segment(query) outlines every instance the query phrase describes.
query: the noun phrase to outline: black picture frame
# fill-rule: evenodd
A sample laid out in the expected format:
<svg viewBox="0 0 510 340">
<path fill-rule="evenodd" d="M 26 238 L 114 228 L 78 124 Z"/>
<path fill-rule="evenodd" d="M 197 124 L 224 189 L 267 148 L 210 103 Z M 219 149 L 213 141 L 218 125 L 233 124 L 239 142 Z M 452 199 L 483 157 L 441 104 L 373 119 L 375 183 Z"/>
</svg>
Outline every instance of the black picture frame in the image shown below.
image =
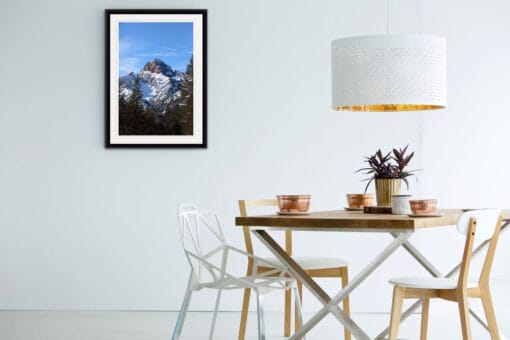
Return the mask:
<svg viewBox="0 0 510 340">
<path fill-rule="evenodd" d="M 207 9 L 105 9 L 105 148 L 143 147 L 196 148 L 207 148 Z M 175 79 L 180 79 L 177 86 L 182 86 L 189 69 L 192 69 L 191 94 L 184 98 L 191 98 L 191 104 L 178 103 L 179 97 L 170 100 L 174 109 L 190 107 L 192 119 L 182 120 L 173 117 L 174 123 L 170 129 L 166 124 L 172 112 L 167 108 L 168 102 L 162 101 L 157 108 L 164 113 L 159 113 L 152 109 L 147 117 L 154 117 L 154 127 L 147 135 L 133 124 L 129 125 L 119 123 L 129 121 L 121 116 L 119 91 L 122 83 L 119 70 L 120 23 L 192 23 L 192 46 L 191 57 L 185 71 L 173 69 Z M 143 96 L 144 109 L 148 111 L 151 103 Z M 141 81 L 138 74 L 133 75 L 140 86 Z M 182 121 L 186 122 L 184 128 L 177 128 Z M 185 114 L 190 115 L 189 110 L 181 109 Z M 164 133 L 160 133 L 161 126 L 166 127 Z M 161 116 L 166 119 L 163 125 Z M 181 96 L 183 91 L 179 89 Z M 126 81 L 123 85 L 130 83 Z"/>
</svg>

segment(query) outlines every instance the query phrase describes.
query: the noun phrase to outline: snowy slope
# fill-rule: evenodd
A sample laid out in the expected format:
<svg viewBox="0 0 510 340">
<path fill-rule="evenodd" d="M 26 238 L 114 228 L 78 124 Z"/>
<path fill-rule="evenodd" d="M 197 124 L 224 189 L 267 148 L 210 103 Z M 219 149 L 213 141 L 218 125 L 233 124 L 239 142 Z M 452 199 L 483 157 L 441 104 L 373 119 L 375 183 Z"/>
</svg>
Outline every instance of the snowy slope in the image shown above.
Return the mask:
<svg viewBox="0 0 510 340">
<path fill-rule="evenodd" d="M 138 74 L 132 72 L 128 74 L 124 75 L 119 78 L 119 93 L 125 100 L 129 100 L 134 88 L 136 77 L 138 76 L 140 80 L 141 89 L 143 97 L 144 105 L 151 108 L 157 113 L 163 113 L 166 105 L 172 100 L 176 100 L 180 97 L 179 86 L 182 74 L 179 70 L 174 70 L 160 59 L 155 59 L 145 64 Z"/>
</svg>

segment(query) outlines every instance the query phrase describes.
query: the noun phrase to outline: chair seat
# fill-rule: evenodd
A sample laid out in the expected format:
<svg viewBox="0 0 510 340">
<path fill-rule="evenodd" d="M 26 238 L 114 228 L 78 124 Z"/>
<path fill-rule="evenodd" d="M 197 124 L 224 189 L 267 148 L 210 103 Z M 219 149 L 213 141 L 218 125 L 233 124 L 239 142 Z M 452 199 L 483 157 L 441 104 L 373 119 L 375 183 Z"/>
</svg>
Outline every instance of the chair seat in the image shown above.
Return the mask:
<svg viewBox="0 0 510 340">
<path fill-rule="evenodd" d="M 445 278 L 423 277 L 400 277 L 398 278 L 394 278 L 388 281 L 391 284 L 397 286 L 408 288 L 433 289 L 453 289 L 457 288 L 458 279 L 454 278 Z M 468 288 L 472 288 L 477 286 L 477 282 L 469 282 L 467 286 Z"/>
<path fill-rule="evenodd" d="M 348 262 L 342 259 L 329 257 L 303 257 L 297 256 L 292 258 L 305 270 L 321 269 L 334 268 L 347 267 Z M 264 258 L 264 260 L 273 263 L 278 266 L 281 266 L 281 262 L 276 258 L 272 257 L 273 258 Z"/>
</svg>

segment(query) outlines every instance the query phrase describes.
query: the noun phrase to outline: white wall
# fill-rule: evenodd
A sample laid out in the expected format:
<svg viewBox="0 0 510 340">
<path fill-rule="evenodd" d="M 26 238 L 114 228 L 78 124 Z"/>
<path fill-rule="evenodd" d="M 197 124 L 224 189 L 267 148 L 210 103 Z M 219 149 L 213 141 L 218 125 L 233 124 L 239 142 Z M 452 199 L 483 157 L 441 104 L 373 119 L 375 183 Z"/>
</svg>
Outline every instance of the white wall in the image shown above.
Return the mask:
<svg viewBox="0 0 510 340">
<path fill-rule="evenodd" d="M 0 5 L 0 78 L 0 273 L 0 309 L 178 309 L 188 275 L 178 238 L 175 212 L 179 202 L 190 201 L 220 213 L 229 238 L 241 245 L 241 232 L 233 225 L 237 199 L 267 197 L 290 192 L 312 193 L 312 210 L 342 208 L 345 193 L 361 191 L 360 177 L 352 172 L 362 165 L 362 158 L 379 147 L 387 148 L 408 143 L 421 156 L 423 132 L 427 143 L 424 161 L 418 157 L 413 166 L 427 169 L 411 189 L 419 196 L 423 182 L 429 185 L 427 192 L 434 194 L 451 182 L 441 174 L 443 164 L 434 157 L 444 146 L 435 142 L 427 129 L 434 119 L 448 119 L 450 126 L 455 126 L 452 111 L 428 116 L 424 131 L 422 113 L 359 114 L 330 111 L 330 40 L 348 35 L 385 33 L 385 2 L 376 0 L 274 1 L 177 1 L 63 0 L 31 1 L 3 0 Z M 205 150 L 107 150 L 103 149 L 104 93 L 104 8 L 142 8 L 207 8 L 209 12 L 209 105 L 209 148 Z M 296 233 L 295 252 L 343 256 L 351 261 L 351 274 L 355 274 L 390 238 L 383 235 L 350 235 Z M 409 256 L 399 251 L 353 297 L 353 310 L 388 310 L 391 291 L 386 277 L 416 268 Z M 420 32 L 423 14 L 432 15 L 420 0 L 392 2 L 391 32 Z M 486 91 L 480 100 L 496 108 L 497 98 L 504 98 L 504 92 L 491 92 L 474 82 L 471 88 Z M 225 294 L 223 309 L 240 309 L 241 294 Z M 192 304 L 194 309 L 211 309 L 212 295 L 199 294 Z M 453 75 L 450 61 L 449 86 L 464 86 L 466 70 Z M 449 46 L 450 56 L 463 53 L 461 42 Z M 442 21 L 457 17 L 459 8 L 449 8 Z M 305 309 L 317 308 L 311 296 L 305 296 Z M 502 175 L 491 184 L 503 195 L 498 183 L 506 183 Z M 473 122 L 480 120 L 479 110 L 471 109 Z M 455 200 L 442 191 L 440 197 L 446 203 Z M 449 100 L 453 107 L 456 93 L 451 88 Z M 445 139 L 450 131 L 437 123 Z M 445 163 L 455 170 L 456 163 L 452 157 Z M 491 49 L 505 50 L 501 45 L 490 44 Z M 281 308 L 280 299 L 269 307 Z M 328 281 L 332 290 L 340 283 Z M 470 147 L 480 147 L 471 139 Z M 503 116 L 504 107 L 495 113 Z M 483 43 L 481 34 L 475 43 Z"/>
<path fill-rule="evenodd" d="M 424 116 L 424 160 L 423 185 L 424 195 L 438 197 L 442 206 L 449 207 L 510 207 L 510 167 L 508 131 L 510 124 L 509 106 L 510 102 L 508 82 L 510 78 L 510 2 L 502 0 L 493 0 L 488 2 L 451 0 L 447 1 L 433 0 L 424 2 L 424 32 L 447 37 L 448 61 L 448 104 L 446 109 L 440 112 Z M 502 237 L 494 265 L 493 278 L 510 279 L 508 237 Z M 440 236 L 434 240 L 445 247 L 460 243 L 457 235 L 453 233 Z"/>
</svg>

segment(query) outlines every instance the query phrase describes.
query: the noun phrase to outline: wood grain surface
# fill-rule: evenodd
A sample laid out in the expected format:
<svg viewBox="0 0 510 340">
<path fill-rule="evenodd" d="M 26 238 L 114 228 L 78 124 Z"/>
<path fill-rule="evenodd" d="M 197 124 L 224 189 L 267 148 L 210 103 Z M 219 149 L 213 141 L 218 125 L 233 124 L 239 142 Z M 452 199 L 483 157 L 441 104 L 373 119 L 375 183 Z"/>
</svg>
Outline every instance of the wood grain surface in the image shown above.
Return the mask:
<svg viewBox="0 0 510 340">
<path fill-rule="evenodd" d="M 300 229 L 308 229 L 341 230 L 352 229 L 352 231 L 361 230 L 374 231 L 403 230 L 413 231 L 417 229 L 451 225 L 455 225 L 462 211 L 461 209 L 437 210 L 444 215 L 440 217 L 409 217 L 405 215 L 379 214 L 366 214 L 360 211 L 347 211 L 343 210 L 333 211 L 312 212 L 307 215 L 285 216 L 276 214 L 272 215 L 256 216 L 236 217 L 235 222 L 236 226 L 248 226 L 255 229 L 258 227 L 299 230 Z M 501 210 L 503 221 L 510 221 L 510 210 Z"/>
</svg>

